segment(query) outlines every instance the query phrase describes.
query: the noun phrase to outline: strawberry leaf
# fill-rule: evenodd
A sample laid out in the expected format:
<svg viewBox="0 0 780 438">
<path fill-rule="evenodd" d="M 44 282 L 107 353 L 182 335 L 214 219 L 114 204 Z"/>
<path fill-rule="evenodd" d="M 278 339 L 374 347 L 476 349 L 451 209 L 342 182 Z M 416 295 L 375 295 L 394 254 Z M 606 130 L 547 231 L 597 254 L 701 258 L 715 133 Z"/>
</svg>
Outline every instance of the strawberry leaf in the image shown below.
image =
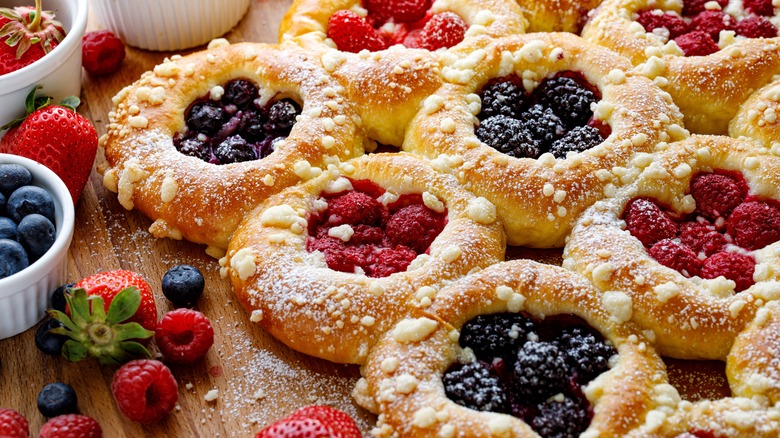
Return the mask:
<svg viewBox="0 0 780 438">
<path fill-rule="evenodd" d="M 67 340 L 63 346 L 62 352 L 62 356 L 67 360 L 71 362 L 78 362 L 85 359 L 89 355 L 87 348 L 79 342 L 72 340 Z"/>
<path fill-rule="evenodd" d="M 37 90 L 43 88 L 43 87 L 37 84 L 26 97 L 25 102 L 25 108 L 28 115 L 35 111 L 36 107 L 37 107 L 36 102 L 36 96 Z"/>
<path fill-rule="evenodd" d="M 154 334 L 154 332 L 144 329 L 140 324 L 133 322 L 124 324 L 118 325 L 116 331 L 116 340 L 121 341 L 126 341 L 132 339 L 146 339 L 151 338 Z"/>
<path fill-rule="evenodd" d="M 123 350 L 130 354 L 135 358 L 141 358 L 141 357 L 149 359 L 151 358 L 151 353 L 141 344 L 137 342 L 133 341 L 125 341 L 120 343 Z"/>
<path fill-rule="evenodd" d="M 68 335 L 67 331 L 72 331 L 74 332 L 79 330 L 78 326 L 72 321 L 70 317 L 64 313 L 57 310 L 52 309 L 48 311 L 49 315 L 64 325 L 64 328 L 59 328 L 50 331 L 53 333 L 65 335 Z"/>
<path fill-rule="evenodd" d="M 74 111 L 76 111 L 76 109 L 80 104 L 81 103 L 80 99 L 76 96 L 67 96 L 61 100 L 60 105 L 61 106 L 65 107 Z"/>
<path fill-rule="evenodd" d="M 88 297 L 86 290 L 81 288 L 71 290 L 65 294 L 67 304 L 70 311 L 72 321 L 78 326 L 82 326 L 89 322 L 90 318 L 90 313 Z"/>
<path fill-rule="evenodd" d="M 114 324 L 123 322 L 133 316 L 137 311 L 141 303 L 140 291 L 135 286 L 131 286 L 120 291 L 113 299 L 110 305 L 107 318 L 107 321 Z"/>
<path fill-rule="evenodd" d="M 92 322 L 106 322 L 106 317 L 105 304 L 103 298 L 99 296 L 95 295 L 96 296 L 89 296 L 88 300 L 90 301 L 91 317 Z"/>
<path fill-rule="evenodd" d="M 0 8 L 0 15 L 13 21 L 17 21 L 21 20 L 21 15 L 13 9 L 9 8 Z"/>
</svg>

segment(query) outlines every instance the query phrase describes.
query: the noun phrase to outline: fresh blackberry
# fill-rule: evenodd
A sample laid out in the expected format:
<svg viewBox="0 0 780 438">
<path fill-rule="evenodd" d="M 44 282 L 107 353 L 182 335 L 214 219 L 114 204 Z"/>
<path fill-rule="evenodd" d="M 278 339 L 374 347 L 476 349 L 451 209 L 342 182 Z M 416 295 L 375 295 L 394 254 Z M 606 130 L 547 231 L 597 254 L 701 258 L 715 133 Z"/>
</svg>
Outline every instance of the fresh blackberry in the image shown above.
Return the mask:
<svg viewBox="0 0 780 438">
<path fill-rule="evenodd" d="M 575 438 L 579 437 L 581 433 L 587 429 L 590 423 L 591 416 L 587 408 L 581 403 L 566 396 L 562 402 L 551 400 L 546 401 L 538 406 L 538 414 L 531 420 L 531 426 L 542 438 Z"/>
<path fill-rule="evenodd" d="M 222 127 L 225 116 L 224 109 L 212 102 L 201 102 L 193 105 L 188 112 L 186 119 L 186 123 L 189 129 L 196 132 L 211 135 L 217 133 Z"/>
<path fill-rule="evenodd" d="M 240 118 L 240 135 L 248 141 L 251 142 L 255 142 L 262 141 L 265 137 L 265 130 L 264 126 L 266 121 L 262 113 L 263 112 L 252 110 L 241 111 Z"/>
<path fill-rule="evenodd" d="M 482 101 L 481 110 L 479 117 L 481 121 L 492 116 L 501 115 L 514 118 L 518 118 L 527 104 L 528 98 L 522 85 L 509 78 L 504 79 L 487 84 L 483 89 L 480 95 Z"/>
<path fill-rule="evenodd" d="M 256 153 L 253 147 L 246 142 L 241 136 L 237 135 L 227 138 L 219 144 L 215 151 L 215 155 L 221 164 L 226 164 L 249 161 L 257 159 Z"/>
<path fill-rule="evenodd" d="M 544 81 L 535 91 L 539 102 L 544 106 L 553 110 L 569 128 L 585 125 L 592 116 L 591 105 L 597 101 L 596 95 L 590 90 L 584 87 L 572 78 L 565 76 L 559 76 Z"/>
<path fill-rule="evenodd" d="M 566 133 L 566 129 L 562 121 L 550 108 L 546 108 L 537 103 L 519 117 L 528 131 L 532 134 L 533 138 L 539 141 L 545 149 L 549 149 L 555 140 L 559 139 Z"/>
<path fill-rule="evenodd" d="M 534 325 L 533 321 L 520 314 L 506 313 L 491 315 L 480 315 L 472 319 L 463 326 L 460 335 L 460 346 L 471 348 L 480 359 L 489 361 L 497 357 L 507 357 L 515 355 L 517 350 L 526 340 L 528 334 L 534 330 Z"/>
<path fill-rule="evenodd" d="M 223 97 L 223 101 L 234 104 L 239 107 L 244 107 L 251 103 L 258 95 L 258 87 L 249 81 L 241 79 L 237 79 L 231 81 L 226 84 Z"/>
<path fill-rule="evenodd" d="M 290 99 L 283 99 L 272 104 L 268 110 L 267 120 L 265 124 L 265 129 L 267 133 L 277 135 L 288 135 L 296 121 L 296 117 L 302 112 L 297 103 Z"/>
<path fill-rule="evenodd" d="M 501 115 L 496 115 L 486 119 L 476 128 L 476 134 L 480 141 L 484 142 L 489 146 L 509 156 L 517 158 L 537 158 L 542 152 L 541 145 L 532 136 L 519 120 Z"/>
<path fill-rule="evenodd" d="M 553 142 L 550 151 L 556 158 L 565 158 L 568 152 L 582 152 L 592 148 L 600 144 L 604 141 L 598 129 L 586 125 L 576 127 L 567 133 L 561 138 Z"/>
<path fill-rule="evenodd" d="M 176 146 L 179 152 L 185 155 L 195 157 L 207 162 L 211 160 L 211 151 L 208 143 L 201 141 L 196 138 L 185 138 Z"/>
<path fill-rule="evenodd" d="M 474 362 L 452 368 L 445 373 L 442 379 L 447 397 L 458 404 L 479 411 L 487 411 L 501 413 L 507 413 L 508 406 L 506 393 L 498 378 L 490 372 L 489 365 L 481 361 Z"/>
<path fill-rule="evenodd" d="M 609 359 L 617 353 L 616 349 L 605 342 L 601 337 L 581 327 L 575 327 L 564 330 L 559 339 L 561 350 L 565 351 L 566 356 L 566 360 L 571 369 L 576 370 L 578 376 L 577 383 L 581 385 L 585 385 L 603 372 L 609 370 Z"/>
<path fill-rule="evenodd" d="M 518 352 L 514 368 L 513 381 L 515 391 L 518 396 L 534 400 L 545 399 L 558 393 L 566 386 L 569 373 L 564 354 L 555 343 L 547 342 L 527 341 Z"/>
</svg>

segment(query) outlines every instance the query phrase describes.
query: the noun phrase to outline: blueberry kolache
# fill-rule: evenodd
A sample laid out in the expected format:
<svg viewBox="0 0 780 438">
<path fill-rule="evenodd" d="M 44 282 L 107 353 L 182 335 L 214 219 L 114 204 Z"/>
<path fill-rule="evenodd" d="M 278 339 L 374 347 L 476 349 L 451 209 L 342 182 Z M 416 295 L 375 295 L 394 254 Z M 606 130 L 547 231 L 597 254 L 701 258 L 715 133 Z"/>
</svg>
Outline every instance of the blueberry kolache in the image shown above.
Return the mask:
<svg viewBox="0 0 780 438">
<path fill-rule="evenodd" d="M 310 355 L 341 363 L 363 363 L 370 349 L 381 335 L 416 307 L 414 299 L 423 291 L 438 289 L 444 283 L 503 260 L 505 248 L 505 233 L 491 203 L 462 189 L 453 177 L 436 172 L 424 159 L 406 154 L 379 154 L 368 155 L 323 169 L 307 166 L 311 179 L 269 198 L 245 218 L 220 263 L 239 300 L 250 314 L 250 318 L 279 340 L 294 349 Z"/>
<path fill-rule="evenodd" d="M 216 40 L 209 49 L 186 56 L 173 56 L 118 93 L 114 100 L 115 108 L 109 115 L 110 123 L 101 143 L 105 150 L 108 167 L 104 172 L 104 186 L 118 194 L 119 203 L 127 209 L 138 209 L 153 220 L 150 231 L 155 237 L 183 239 L 207 245 L 219 256 L 244 215 L 267 197 L 302 180 L 292 163 L 303 160 L 319 166 L 327 159 L 343 160 L 362 154 L 365 138 L 355 124 L 351 106 L 345 102 L 340 85 L 328 76 L 312 55 L 299 49 L 244 43 L 230 45 L 225 40 Z"/>
<path fill-rule="evenodd" d="M 633 74 L 629 63 L 609 50 L 589 44 L 575 35 L 559 33 L 521 35 L 495 40 L 484 49 L 454 50 L 444 56 L 442 74 L 448 83 L 426 99 L 409 127 L 403 149 L 430 158 L 438 170 L 455 175 L 465 187 L 495 204 L 506 227 L 509 244 L 536 247 L 562 246 L 574 220 L 583 210 L 630 180 L 631 161 L 637 154 L 653 152 L 656 143 L 686 138 L 687 132 L 681 125 L 682 116 L 667 96 L 644 77 Z"/>
</svg>

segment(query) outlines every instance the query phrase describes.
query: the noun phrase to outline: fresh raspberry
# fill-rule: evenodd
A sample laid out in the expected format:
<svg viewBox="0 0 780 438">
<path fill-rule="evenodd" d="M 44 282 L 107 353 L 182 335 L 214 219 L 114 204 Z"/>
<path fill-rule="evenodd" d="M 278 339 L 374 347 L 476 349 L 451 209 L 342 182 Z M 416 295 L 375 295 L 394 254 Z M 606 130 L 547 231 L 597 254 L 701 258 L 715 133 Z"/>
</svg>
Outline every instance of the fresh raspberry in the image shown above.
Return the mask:
<svg viewBox="0 0 780 438">
<path fill-rule="evenodd" d="M 751 12 L 757 15 L 766 16 L 770 16 L 774 15 L 774 8 L 772 0 L 743 0 L 743 7 L 746 11 Z"/>
<path fill-rule="evenodd" d="M 354 190 L 366 194 L 375 199 L 376 199 L 383 195 L 386 191 L 386 190 L 372 181 L 367 179 L 358 180 L 350 179 L 350 181 Z"/>
<path fill-rule="evenodd" d="M 124 289 L 132 286 L 137 288 L 141 296 L 141 305 L 129 321 L 140 323 L 146 330 L 154 331 L 157 323 L 157 309 L 151 287 L 141 275 L 135 272 L 126 270 L 115 270 L 96 273 L 81 280 L 76 284 L 75 288 L 84 288 L 89 295 L 97 295 L 103 298 L 106 311 L 107 311 L 115 295 Z"/>
<path fill-rule="evenodd" d="M 718 41 L 720 32 L 724 30 L 735 30 L 737 24 L 735 19 L 731 16 L 720 11 L 711 10 L 707 10 L 694 17 L 691 21 L 691 30 L 709 33 L 714 41 Z"/>
<path fill-rule="evenodd" d="M 686 56 L 706 56 L 716 52 L 720 49 L 708 32 L 694 31 L 675 38 L 674 41 Z"/>
<path fill-rule="evenodd" d="M 385 231 L 378 227 L 374 227 L 360 224 L 360 225 L 352 225 L 353 234 L 349 241 L 353 245 L 370 244 L 377 245 L 381 245 L 385 235 Z"/>
<path fill-rule="evenodd" d="M 55 417 L 46 422 L 40 431 L 39 438 L 70 438 L 74 437 L 83 438 L 102 438 L 102 430 L 99 424 L 93 419 L 87 416 L 74 414 L 68 414 Z"/>
<path fill-rule="evenodd" d="M 361 438 L 361 432 L 352 418 L 346 413 L 327 406 L 307 406 L 296 411 L 267 427 L 256 434 L 254 438 L 295 438 L 318 437 L 341 438 Z"/>
<path fill-rule="evenodd" d="M 332 237 L 327 234 L 328 228 L 322 228 L 318 230 L 316 237 L 310 237 L 307 242 L 307 251 L 320 251 L 324 254 L 326 263 L 329 268 L 336 271 L 350 273 L 354 273 L 356 267 L 360 267 L 365 272 L 370 264 L 369 259 L 373 251 L 371 245 L 360 244 L 354 245 L 348 245 L 338 238 Z"/>
<path fill-rule="evenodd" d="M 346 224 L 354 225 L 361 224 L 375 226 L 381 224 L 383 217 L 383 206 L 375 199 L 364 193 L 353 190 L 337 196 L 328 200 L 328 209 L 326 210 L 327 224 L 330 226 L 336 226 Z"/>
<path fill-rule="evenodd" d="M 773 38 L 778 36 L 778 30 L 767 18 L 756 16 L 751 16 L 742 20 L 736 25 L 736 34 L 742 36 L 749 38 Z"/>
<path fill-rule="evenodd" d="M 166 360 L 177 363 L 191 363 L 203 357 L 214 343 L 214 333 L 210 321 L 200 312 L 185 308 L 180 308 L 167 313 L 159 323 L 155 334 L 155 338 L 160 351 Z"/>
<path fill-rule="evenodd" d="M 82 39 L 82 65 L 89 74 L 94 75 L 103 75 L 112 73 L 118 70 L 126 55 L 124 43 L 110 31 L 106 30 L 95 31 L 87 32 Z"/>
<path fill-rule="evenodd" d="M 688 32 L 688 25 L 682 18 L 671 12 L 668 12 L 660 14 L 655 11 L 642 11 L 639 15 L 636 21 L 644 27 L 647 32 L 651 32 L 656 29 L 661 28 L 668 30 L 669 34 L 669 39 L 673 39 Z"/>
<path fill-rule="evenodd" d="M 379 23 L 384 23 L 390 20 L 397 23 L 409 23 L 417 21 L 423 18 L 426 12 L 430 7 L 430 0 L 365 0 L 364 5 L 370 15 Z"/>
<path fill-rule="evenodd" d="M 377 30 L 370 25 L 367 20 L 351 11 L 345 10 L 341 10 L 333 14 L 329 20 L 327 34 L 334 42 L 339 50 L 343 51 L 356 53 L 362 50 L 377 51 L 382 50 L 387 48 L 387 43 L 382 37 Z"/>
<path fill-rule="evenodd" d="M 758 201 L 744 202 L 736 207 L 729 217 L 727 223 L 727 232 L 733 237 L 736 244 L 749 250 L 756 250 L 780 240 L 780 208 L 773 203 Z"/>
<path fill-rule="evenodd" d="M 446 224 L 446 214 L 435 212 L 422 204 L 414 204 L 402 208 L 396 211 L 391 217 L 386 226 L 386 233 L 392 245 L 403 245 L 408 247 L 419 253 L 424 253 L 443 229 Z"/>
<path fill-rule="evenodd" d="M 443 12 L 435 15 L 424 25 L 420 37 L 420 43 L 422 48 L 432 51 L 442 48 L 449 48 L 461 42 L 465 36 L 468 26 L 459 15 L 452 12 Z"/>
<path fill-rule="evenodd" d="M 674 220 L 665 212 L 652 200 L 645 198 L 636 198 L 626 206 L 623 217 L 627 225 L 627 230 L 648 248 L 658 241 L 665 239 L 670 239 L 676 237 L 678 231 L 678 227 Z"/>
<path fill-rule="evenodd" d="M 696 203 L 696 213 L 710 220 L 715 220 L 720 217 L 728 217 L 732 210 L 742 202 L 746 194 L 747 190 L 746 186 L 730 176 L 717 173 L 705 173 L 694 176 L 691 182 L 690 188 L 690 192 Z"/>
<path fill-rule="evenodd" d="M 0 408 L 0 436 L 10 438 L 29 438 L 29 425 L 27 419 L 15 410 L 6 408 Z"/>
<path fill-rule="evenodd" d="M 679 272 L 687 277 L 698 275 L 700 269 L 701 263 L 696 254 L 689 247 L 671 239 L 664 239 L 653 245 L 648 251 L 651 257 L 663 265 Z"/>
<path fill-rule="evenodd" d="M 114 374 L 111 387 L 114 398 L 121 412 L 131 420 L 144 424 L 148 424 L 156 422 L 172 411 L 178 399 L 178 385 L 170 370 L 161 361 L 142 359 L 128 362 L 117 370 Z"/>
<path fill-rule="evenodd" d="M 754 284 L 753 277 L 756 262 L 752 256 L 733 252 L 720 252 L 706 259 L 702 264 L 700 272 L 701 277 L 707 279 L 713 279 L 722 276 L 736 283 L 735 291 L 740 293 Z"/>
<path fill-rule="evenodd" d="M 399 42 L 403 45 L 408 48 L 422 48 L 421 36 L 422 34 L 422 28 L 414 29 L 409 31 L 403 35 L 403 39 Z"/>
<path fill-rule="evenodd" d="M 707 257 L 719 252 L 723 251 L 727 243 L 725 236 L 717 231 L 714 226 L 708 223 L 692 222 L 684 222 L 680 228 L 680 239 L 681 243 L 688 247 L 696 254 L 702 253 Z"/>
<path fill-rule="evenodd" d="M 383 248 L 372 255 L 371 260 L 372 263 L 369 269 L 368 275 L 373 278 L 381 278 L 386 277 L 394 273 L 405 271 L 411 262 L 417 257 L 417 253 L 413 250 L 402 245 L 392 248 Z"/>
<path fill-rule="evenodd" d="M 685 0 L 683 4 L 682 15 L 688 17 L 692 17 L 706 11 L 705 4 L 713 0 Z M 723 8 L 727 6 L 730 0 L 717 0 L 718 4 Z"/>
</svg>

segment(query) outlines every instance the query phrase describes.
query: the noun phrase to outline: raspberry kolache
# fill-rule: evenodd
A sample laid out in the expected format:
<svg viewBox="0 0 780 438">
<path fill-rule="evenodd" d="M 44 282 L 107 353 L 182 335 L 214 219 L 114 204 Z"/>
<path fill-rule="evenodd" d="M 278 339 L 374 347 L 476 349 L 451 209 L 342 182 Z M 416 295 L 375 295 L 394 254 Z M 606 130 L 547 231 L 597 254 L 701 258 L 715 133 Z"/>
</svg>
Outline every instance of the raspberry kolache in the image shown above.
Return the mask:
<svg viewBox="0 0 780 438">
<path fill-rule="evenodd" d="M 727 132 L 728 124 L 741 104 L 757 89 L 769 82 L 773 75 L 780 72 L 780 40 L 777 26 L 780 22 L 780 14 L 770 0 L 728 1 L 686 0 L 682 1 L 662 0 L 606 0 L 589 20 L 582 32 L 584 38 L 612 49 L 631 59 L 639 71 L 646 75 L 671 94 L 685 115 L 685 126 L 693 132 L 704 134 L 722 134 Z"/>
<path fill-rule="evenodd" d="M 741 142 L 728 137 L 694 136 L 687 140 L 673 144 L 654 158 L 636 162 L 642 172 L 634 185 L 627 187 L 614 197 L 597 203 L 582 215 L 569 238 L 564 253 L 564 266 L 584 275 L 602 292 L 621 290 L 631 295 L 634 320 L 655 334 L 655 344 L 661 354 L 684 359 L 725 359 L 736 336 L 752 319 L 761 304 L 779 298 L 777 284 L 780 261 L 780 208 L 777 191 L 780 181 L 780 159 L 751 142 Z"/>
<path fill-rule="evenodd" d="M 688 135 L 680 125 L 682 117 L 668 96 L 643 77 L 630 74 L 630 63 L 608 50 L 588 43 L 574 35 L 563 33 L 522 35 L 496 40 L 486 48 L 473 51 L 454 50 L 445 57 L 444 78 L 450 82 L 426 100 L 410 125 L 403 149 L 432 159 L 438 170 L 452 173 L 470 190 L 494 203 L 506 227 L 509 244 L 542 247 L 562 246 L 574 219 L 586 208 L 629 180 L 625 167 L 636 154 L 650 152 L 659 141 L 672 141 Z"/>
<path fill-rule="evenodd" d="M 356 386 L 356 399 L 380 414 L 375 436 L 557 437 L 562 436 L 620 436 L 643 423 L 647 412 L 662 407 L 662 394 L 669 392 L 662 361 L 644 340 L 638 327 L 627 320 L 625 301 L 618 293 L 605 299 L 580 277 L 553 266 L 518 260 L 495 265 L 452 284 L 434 294 L 430 306 L 402 321 L 376 345 L 362 369 L 364 377 Z"/>
<path fill-rule="evenodd" d="M 107 135 L 101 139 L 109 167 L 104 174 L 104 185 L 118 194 L 120 203 L 127 209 L 136 208 L 153 220 L 150 231 L 155 237 L 181 238 L 218 248 L 226 249 L 230 237 L 243 216 L 268 196 L 302 180 L 292 163 L 303 160 L 319 167 L 327 157 L 346 159 L 363 153 L 363 137 L 354 122 L 355 116 L 343 95 L 341 86 L 330 78 L 311 55 L 295 48 L 246 43 L 231 45 L 213 43 L 210 49 L 184 57 L 174 56 L 143 75 L 141 79 L 116 94 Z"/>
<path fill-rule="evenodd" d="M 231 281 L 237 296 L 256 322 L 282 342 L 303 353 L 340 363 L 362 363 L 378 337 L 414 308 L 412 301 L 422 291 L 435 291 L 444 283 L 464 276 L 471 271 L 504 260 L 505 236 L 492 204 L 463 190 L 452 177 L 435 172 L 425 160 L 406 154 L 372 154 L 339 165 L 335 163 L 326 170 L 308 167 L 313 179 L 286 190 L 270 198 L 246 217 L 230 244 L 227 254 L 220 262 Z"/>
<path fill-rule="evenodd" d="M 729 134 L 733 137 L 747 137 L 759 141 L 762 145 L 771 150 L 773 154 L 780 155 L 780 114 L 780 80 L 777 80 L 758 90 L 744 103 L 735 117 L 729 124 Z"/>
</svg>

